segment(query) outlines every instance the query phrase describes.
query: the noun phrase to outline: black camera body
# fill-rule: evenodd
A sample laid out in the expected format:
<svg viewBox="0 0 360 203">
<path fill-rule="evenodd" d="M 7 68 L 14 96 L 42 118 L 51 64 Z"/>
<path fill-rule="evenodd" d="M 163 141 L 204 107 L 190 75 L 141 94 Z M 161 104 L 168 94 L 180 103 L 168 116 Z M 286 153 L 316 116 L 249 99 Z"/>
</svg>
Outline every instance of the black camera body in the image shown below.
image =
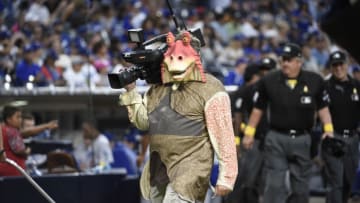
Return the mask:
<svg viewBox="0 0 360 203">
<path fill-rule="evenodd" d="M 138 79 L 146 80 L 146 82 L 150 84 L 154 84 L 161 83 L 161 69 L 160 67 L 164 57 L 163 55 L 167 48 L 165 41 L 166 39 L 164 35 L 159 36 L 146 42 L 143 42 L 143 33 L 141 29 L 132 29 L 128 31 L 129 35 L 130 41 L 138 44 L 137 49 L 133 51 L 122 53 L 122 56 L 125 61 L 129 63 L 134 64 L 133 66 L 125 69 L 122 69 L 118 72 L 109 73 L 108 76 L 111 88 L 118 89 L 122 88 Z M 147 46 L 157 42 L 161 42 L 162 43 L 159 47 L 150 49 L 146 48 Z"/>
<path fill-rule="evenodd" d="M 159 35 L 153 38 L 146 41 L 144 39 L 143 29 L 130 29 L 128 31 L 129 41 L 137 44 L 137 48 L 133 51 L 122 53 L 122 56 L 125 61 L 134 65 L 134 66 L 124 69 L 122 69 L 118 72 L 109 73 L 108 76 L 111 88 L 116 89 L 122 88 L 138 79 L 146 80 L 147 83 L 152 84 L 157 84 L 161 83 L 161 64 L 164 58 L 164 53 L 166 52 L 167 48 L 166 40 L 167 34 Z M 200 29 L 195 29 L 195 30 L 188 31 L 193 35 L 200 40 L 200 45 L 204 47 L 205 43 Z M 181 28 L 178 24 L 175 16 L 172 10 L 169 0 L 167 0 L 167 3 L 174 20 L 177 30 L 188 30 L 184 24 Z"/>
</svg>

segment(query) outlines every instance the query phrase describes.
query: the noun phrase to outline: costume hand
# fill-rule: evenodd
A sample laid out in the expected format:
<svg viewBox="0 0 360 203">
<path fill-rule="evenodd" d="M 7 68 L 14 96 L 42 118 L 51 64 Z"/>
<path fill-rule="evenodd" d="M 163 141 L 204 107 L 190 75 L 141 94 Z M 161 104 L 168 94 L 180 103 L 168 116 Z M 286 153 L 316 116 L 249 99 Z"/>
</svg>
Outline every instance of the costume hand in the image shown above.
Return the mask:
<svg viewBox="0 0 360 203">
<path fill-rule="evenodd" d="M 126 90 L 126 91 L 130 92 L 129 91 L 133 90 L 136 86 L 135 82 L 134 82 L 132 83 L 131 83 L 127 85 L 124 87 Z"/>
<path fill-rule="evenodd" d="M 331 138 L 335 137 L 334 136 L 334 134 L 329 132 L 325 132 L 325 134 L 324 132 L 321 138 L 323 140 L 328 137 Z"/>
<path fill-rule="evenodd" d="M 231 191 L 230 189 L 224 186 L 220 185 L 216 185 L 215 190 L 215 195 L 218 196 L 224 196 L 230 193 Z"/>
<path fill-rule="evenodd" d="M 243 138 L 243 139 L 242 143 L 245 149 L 251 149 L 253 146 L 254 141 L 254 137 L 252 136 L 245 135 Z"/>
</svg>

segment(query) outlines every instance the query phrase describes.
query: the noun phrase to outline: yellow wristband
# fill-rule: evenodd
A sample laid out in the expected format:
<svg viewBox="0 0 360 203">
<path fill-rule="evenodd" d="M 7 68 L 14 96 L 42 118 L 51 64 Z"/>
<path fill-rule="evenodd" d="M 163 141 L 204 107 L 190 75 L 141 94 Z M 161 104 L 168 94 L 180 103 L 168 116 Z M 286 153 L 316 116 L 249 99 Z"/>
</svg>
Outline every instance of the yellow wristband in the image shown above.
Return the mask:
<svg viewBox="0 0 360 203">
<path fill-rule="evenodd" d="M 256 129 L 254 127 L 250 126 L 247 125 L 244 132 L 245 136 L 247 136 L 254 137 L 255 135 Z"/>
<path fill-rule="evenodd" d="M 333 126 L 331 123 L 327 123 L 326 125 L 325 123 L 323 130 L 324 128 L 324 132 L 331 132 L 332 133 L 334 131 Z"/>
<path fill-rule="evenodd" d="M 245 130 L 246 126 L 246 124 L 242 122 L 240 125 L 240 130 L 243 131 Z"/>
<path fill-rule="evenodd" d="M 241 139 L 239 136 L 235 136 L 235 142 L 237 146 L 240 145 Z"/>
</svg>

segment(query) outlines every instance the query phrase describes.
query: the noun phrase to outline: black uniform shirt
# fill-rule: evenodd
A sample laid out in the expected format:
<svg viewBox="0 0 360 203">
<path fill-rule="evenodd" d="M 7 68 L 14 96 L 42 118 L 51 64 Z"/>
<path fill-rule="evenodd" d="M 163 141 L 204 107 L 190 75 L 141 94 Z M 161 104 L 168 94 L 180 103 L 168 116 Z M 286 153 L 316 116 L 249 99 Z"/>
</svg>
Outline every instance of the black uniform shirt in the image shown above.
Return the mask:
<svg viewBox="0 0 360 203">
<path fill-rule="evenodd" d="M 346 129 L 351 130 L 355 130 L 360 120 L 360 97 L 359 93 L 360 89 L 360 84 L 349 76 L 350 80 L 341 82 L 343 81 L 336 80 L 335 76 L 331 76 L 326 82 L 327 91 L 329 95 L 330 99 L 329 109 L 332 117 L 332 121 L 334 126 L 335 131 L 342 132 Z"/>
<path fill-rule="evenodd" d="M 239 90 L 235 93 L 234 98 L 234 104 L 233 102 L 234 110 L 232 111 L 241 113 L 243 117 L 243 121 L 247 123 L 248 120 L 254 105 L 254 100 L 253 102 L 255 91 L 256 93 L 256 87 L 257 83 L 254 84 L 240 87 Z M 263 116 L 258 125 L 257 128 L 256 132 L 255 137 L 259 139 L 263 137 L 266 132 L 268 128 L 268 124 L 266 120 L 266 116 Z"/>
<path fill-rule="evenodd" d="M 251 99 L 254 92 L 254 87 L 255 86 L 251 85 L 244 86 L 246 85 L 242 86 L 236 91 L 234 95 L 233 108 L 234 108 L 233 110 L 234 112 L 245 113 L 245 117 L 248 117 L 248 110 L 252 111 L 251 110 L 252 106 Z"/>
<path fill-rule="evenodd" d="M 325 89 L 325 83 L 321 76 L 312 72 L 301 70 L 297 79 L 297 83 L 294 89 L 291 89 L 287 84 L 287 77 L 279 70 L 268 74 L 259 81 L 258 88 L 255 98 L 255 107 L 264 110 L 268 106 L 270 119 L 269 117 L 270 128 L 282 130 L 287 130 L 291 129 L 300 130 L 309 130 L 313 127 L 315 114 L 316 111 L 325 107 L 328 105 L 328 96 Z"/>
</svg>

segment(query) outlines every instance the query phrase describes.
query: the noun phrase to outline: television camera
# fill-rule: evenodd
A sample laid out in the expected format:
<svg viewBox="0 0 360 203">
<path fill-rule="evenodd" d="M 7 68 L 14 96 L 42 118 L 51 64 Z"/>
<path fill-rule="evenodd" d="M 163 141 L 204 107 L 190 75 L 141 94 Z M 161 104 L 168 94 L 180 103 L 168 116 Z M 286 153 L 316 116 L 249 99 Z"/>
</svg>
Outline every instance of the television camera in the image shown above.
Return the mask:
<svg viewBox="0 0 360 203">
<path fill-rule="evenodd" d="M 161 83 L 161 64 L 164 58 L 163 54 L 165 53 L 167 49 L 166 38 L 167 34 L 162 34 L 155 37 L 146 41 L 144 39 L 143 29 L 132 29 L 128 30 L 129 41 L 137 44 L 137 47 L 133 51 L 122 53 L 123 60 L 134 65 L 130 67 L 121 69 L 117 72 L 113 72 L 108 74 L 108 78 L 110 83 L 111 88 L 115 89 L 119 89 L 124 87 L 129 84 L 139 79 L 145 80 L 148 84 L 157 84 Z M 181 27 L 178 24 L 177 19 L 174 13 L 170 4 L 169 0 L 167 0 L 167 4 L 174 21 L 177 31 L 186 30 L 187 29 L 184 23 Z M 200 29 L 196 29 L 194 30 L 189 30 L 189 32 L 200 40 L 202 47 L 205 43 Z"/>
</svg>

